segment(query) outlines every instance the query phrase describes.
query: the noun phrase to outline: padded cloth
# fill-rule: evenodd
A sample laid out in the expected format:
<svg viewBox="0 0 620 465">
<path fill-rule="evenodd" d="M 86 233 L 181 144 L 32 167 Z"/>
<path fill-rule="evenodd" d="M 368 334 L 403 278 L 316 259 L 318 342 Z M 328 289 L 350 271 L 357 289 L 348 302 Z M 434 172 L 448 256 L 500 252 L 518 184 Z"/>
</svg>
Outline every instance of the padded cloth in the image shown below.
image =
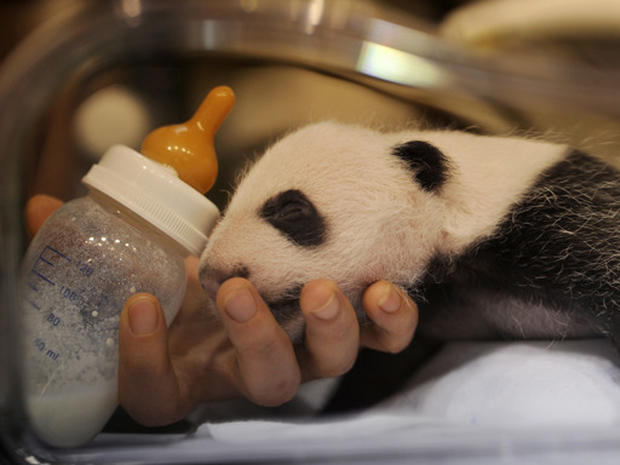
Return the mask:
<svg viewBox="0 0 620 465">
<path fill-rule="evenodd" d="M 508 427 L 544 426 L 548 427 L 620 425 L 620 354 L 608 340 L 577 340 L 556 342 L 543 341 L 533 342 L 498 343 L 463 342 L 449 344 L 422 369 L 402 392 L 378 406 L 375 410 L 405 412 L 457 424 Z"/>
<path fill-rule="evenodd" d="M 99 435 L 94 442 L 80 449 L 54 451 L 48 458 L 63 461 L 85 461 L 101 463 L 133 462 L 136 458 L 153 463 L 256 463 L 377 464 L 442 463 L 451 465 L 473 463 L 481 465 L 526 463 L 564 465 L 591 463 L 617 465 L 620 461 L 620 369 L 616 349 L 606 340 L 498 343 L 451 343 L 433 358 L 401 392 L 373 408 L 355 415 L 330 419 L 306 417 L 206 422 L 193 435 Z M 317 401 L 316 384 L 312 396 Z M 332 389 L 327 382 L 324 390 Z"/>
</svg>

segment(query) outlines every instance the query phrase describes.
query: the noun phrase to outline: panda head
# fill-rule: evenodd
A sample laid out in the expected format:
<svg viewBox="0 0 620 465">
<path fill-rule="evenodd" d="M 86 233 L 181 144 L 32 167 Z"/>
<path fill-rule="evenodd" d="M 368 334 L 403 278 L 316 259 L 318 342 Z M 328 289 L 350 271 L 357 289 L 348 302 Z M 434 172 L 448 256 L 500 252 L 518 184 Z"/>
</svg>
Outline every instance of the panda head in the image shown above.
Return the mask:
<svg viewBox="0 0 620 465">
<path fill-rule="evenodd" d="M 213 298 L 222 281 L 234 276 L 244 276 L 254 284 L 278 320 L 294 341 L 299 341 L 303 333 L 303 318 L 297 304 L 302 285 L 316 278 L 334 279 L 353 304 L 362 320 L 361 296 L 367 286 L 378 279 L 386 279 L 406 287 L 416 282 L 435 253 L 442 238 L 443 212 L 440 191 L 449 174 L 446 157 L 420 134 L 420 139 L 405 139 L 400 134 L 384 134 L 364 128 L 325 122 L 305 127 L 277 142 L 248 171 L 241 181 L 222 218 L 213 231 L 200 262 L 199 275 L 203 287 Z"/>
</svg>

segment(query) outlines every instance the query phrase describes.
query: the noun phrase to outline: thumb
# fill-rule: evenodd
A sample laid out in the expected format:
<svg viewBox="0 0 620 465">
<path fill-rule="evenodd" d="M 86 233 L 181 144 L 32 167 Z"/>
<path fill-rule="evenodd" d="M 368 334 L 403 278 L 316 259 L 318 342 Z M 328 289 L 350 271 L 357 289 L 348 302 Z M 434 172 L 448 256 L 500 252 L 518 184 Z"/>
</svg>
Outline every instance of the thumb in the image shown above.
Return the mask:
<svg viewBox="0 0 620 465">
<path fill-rule="evenodd" d="M 140 293 L 129 298 L 126 302 L 121 314 L 119 333 L 119 401 L 128 413 L 138 422 L 146 426 L 158 426 L 171 423 L 181 418 L 184 413 L 181 408 L 179 384 L 167 350 L 167 337 L 164 315 L 158 300 L 150 294 Z"/>
<path fill-rule="evenodd" d="M 53 197 L 41 194 L 38 194 L 29 199 L 26 204 L 24 213 L 26 226 L 29 236 L 33 237 L 43 224 L 56 210 L 62 206 L 63 202 Z"/>
</svg>

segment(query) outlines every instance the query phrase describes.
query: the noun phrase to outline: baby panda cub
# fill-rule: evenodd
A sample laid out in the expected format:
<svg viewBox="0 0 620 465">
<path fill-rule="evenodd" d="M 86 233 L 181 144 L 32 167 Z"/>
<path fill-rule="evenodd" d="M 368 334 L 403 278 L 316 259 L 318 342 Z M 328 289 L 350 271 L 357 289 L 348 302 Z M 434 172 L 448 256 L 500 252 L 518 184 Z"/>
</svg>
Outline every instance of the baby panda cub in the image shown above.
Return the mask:
<svg viewBox="0 0 620 465">
<path fill-rule="evenodd" d="M 516 138 L 483 136 L 451 131 L 411 131 L 384 134 L 365 128 L 325 122 L 305 127 L 275 143 L 242 179 L 221 221 L 217 225 L 202 256 L 199 273 L 202 285 L 214 297 L 220 283 L 233 276 L 244 276 L 254 284 L 294 343 L 303 339 L 303 319 L 297 303 L 302 285 L 315 278 L 328 278 L 337 282 L 364 322 L 361 294 L 373 282 L 384 278 L 404 288 L 420 306 L 420 334 L 443 339 L 474 338 L 559 338 L 607 335 L 620 344 L 620 173 L 599 160 L 565 146 Z"/>
</svg>

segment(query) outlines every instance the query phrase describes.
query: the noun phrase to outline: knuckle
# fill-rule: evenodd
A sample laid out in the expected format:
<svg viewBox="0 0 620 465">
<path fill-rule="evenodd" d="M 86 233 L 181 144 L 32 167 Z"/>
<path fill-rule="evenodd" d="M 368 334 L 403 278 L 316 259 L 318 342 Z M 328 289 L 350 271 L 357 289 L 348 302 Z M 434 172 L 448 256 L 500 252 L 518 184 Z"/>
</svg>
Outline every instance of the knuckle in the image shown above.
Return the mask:
<svg viewBox="0 0 620 465">
<path fill-rule="evenodd" d="M 169 415 L 164 414 L 163 415 L 158 412 L 133 412 L 128 409 L 126 409 L 131 417 L 138 423 L 143 426 L 148 427 L 156 427 L 164 425 L 168 423 L 166 419 L 162 421 L 162 417 L 167 419 L 168 416 Z"/>
<path fill-rule="evenodd" d="M 402 352 L 408 345 L 411 341 L 413 337 L 413 331 L 408 333 L 399 335 L 392 334 L 388 334 L 384 333 L 380 339 L 382 350 L 388 353 L 395 354 Z"/>
<path fill-rule="evenodd" d="M 407 347 L 407 344 L 399 343 L 389 342 L 384 346 L 385 348 L 385 352 L 393 354 L 397 354 L 399 353 Z"/>
<path fill-rule="evenodd" d="M 320 377 L 326 377 L 324 378 L 335 377 L 340 376 L 348 372 L 353 366 L 355 362 L 355 357 L 350 357 L 348 358 L 343 358 L 336 360 L 332 360 L 328 363 L 324 363 L 320 364 L 317 371 Z"/>
<path fill-rule="evenodd" d="M 249 400 L 259 405 L 267 407 L 275 407 L 283 404 L 291 400 L 297 393 L 300 382 L 299 378 L 288 376 L 275 381 L 271 381 L 268 386 L 263 386 L 259 389 L 255 388 L 251 390 L 248 396 Z"/>
<path fill-rule="evenodd" d="M 153 403 L 133 402 L 129 399 L 124 399 L 120 396 L 119 402 L 132 419 L 141 425 L 147 427 L 157 427 L 166 425 L 175 422 L 181 417 L 180 410 L 176 404 L 172 403 L 168 404 L 162 403 L 157 404 Z"/>
<path fill-rule="evenodd" d="M 255 340 L 249 339 L 245 340 L 241 340 L 235 341 L 234 345 L 238 351 L 244 354 L 252 355 L 260 358 L 261 357 L 275 350 L 275 342 L 268 340 L 263 340 L 262 338 L 258 338 Z"/>
<path fill-rule="evenodd" d="M 248 340 L 238 344 L 237 349 L 239 353 L 242 357 L 247 357 L 252 360 L 258 361 L 265 360 L 269 360 L 273 358 L 275 354 L 281 353 L 283 350 L 283 346 L 282 341 L 275 337 L 265 339 L 261 338 L 254 340 Z"/>
<path fill-rule="evenodd" d="M 247 331 L 240 335 L 234 338 L 233 343 L 238 350 L 244 353 L 253 355 L 260 358 L 268 356 L 282 349 L 284 339 L 280 333 L 275 328 L 268 325 L 263 325 L 251 329 L 253 331 Z"/>
</svg>

